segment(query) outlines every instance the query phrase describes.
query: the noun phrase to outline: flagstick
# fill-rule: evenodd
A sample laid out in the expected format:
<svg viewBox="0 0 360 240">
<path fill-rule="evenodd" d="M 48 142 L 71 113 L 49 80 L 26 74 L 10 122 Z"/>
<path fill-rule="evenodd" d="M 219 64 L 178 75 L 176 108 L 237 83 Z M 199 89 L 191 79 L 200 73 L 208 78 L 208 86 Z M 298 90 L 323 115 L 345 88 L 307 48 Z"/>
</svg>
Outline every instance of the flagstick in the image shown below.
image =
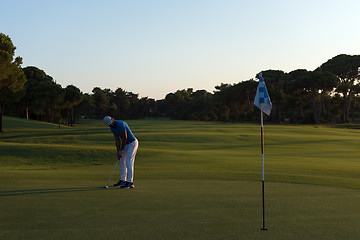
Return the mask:
<svg viewBox="0 0 360 240">
<path fill-rule="evenodd" d="M 264 142 L 263 125 L 263 112 L 261 109 L 261 142 L 262 160 L 262 197 L 263 215 L 263 227 L 264 228 L 260 229 L 264 231 L 269 230 L 265 228 L 265 207 L 264 190 L 264 156 Z"/>
</svg>

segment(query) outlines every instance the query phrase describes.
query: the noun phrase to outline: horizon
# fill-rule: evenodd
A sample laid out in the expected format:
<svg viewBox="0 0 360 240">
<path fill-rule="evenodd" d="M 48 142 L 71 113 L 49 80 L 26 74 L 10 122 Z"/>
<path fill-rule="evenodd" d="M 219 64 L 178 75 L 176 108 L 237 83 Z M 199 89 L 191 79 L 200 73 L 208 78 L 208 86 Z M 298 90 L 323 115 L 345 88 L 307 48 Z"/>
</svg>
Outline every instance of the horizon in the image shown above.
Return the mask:
<svg viewBox="0 0 360 240">
<path fill-rule="evenodd" d="M 168 94 L 183 90 L 191 89 L 194 91 L 192 92 L 200 91 L 204 90 L 212 94 L 214 94 L 216 90 L 217 91 L 216 87 L 222 85 L 220 84 L 225 84 L 234 85 L 244 81 L 254 80 L 258 79 L 256 77 L 245 80 L 240 80 L 239 82 L 231 83 L 221 83 L 218 85 L 214 86 L 212 91 L 209 91 L 205 89 L 194 89 L 190 87 L 179 89 L 176 90 L 172 92 L 165 93 L 165 96 L 162 98 L 157 99 L 149 97 L 150 96 L 141 96 L 140 93 L 136 92 L 128 91 L 128 90 L 121 87 L 117 87 L 113 89 L 111 88 L 104 87 L 104 88 L 98 86 L 94 86 L 91 90 L 91 91 L 87 92 L 81 91 L 83 90 L 79 88 L 79 89 L 83 94 L 87 94 L 91 95 L 92 93 L 92 90 L 98 87 L 103 90 L 108 89 L 114 92 L 115 91 L 119 88 L 121 88 L 125 91 L 127 92 L 131 92 L 139 95 L 139 98 L 143 98 L 142 97 L 156 100 L 156 101 L 160 100 L 164 100 Z M 276 70 L 283 71 L 281 69 L 266 69 L 259 72 L 269 71 L 273 71 L 271 70 L 278 71 Z M 285 72 L 284 70 L 285 73 L 290 73 L 289 72 L 301 69 L 303 69 L 305 68 L 298 68 L 300 69 L 295 69 L 288 72 Z M 26 66 L 21 68 L 31 67 L 35 67 L 38 68 L 35 66 Z M 67 84 L 70 85 L 74 85 L 75 87 L 79 87 L 73 84 Z M 54 82 L 58 84 L 55 79 L 53 79 Z M 60 84 L 62 87 L 63 88 L 67 87 Z M 343 54 L 339 54 L 336 56 L 341 55 Z M 359 68 L 359 73 L 360 71 L 360 66 Z M 254 74 L 257 75 L 258 73 Z M 320 66 L 321 65 L 317 66 L 320 67 Z M 308 70 L 308 69 L 304 69 L 306 70 Z M 349 54 L 344 54 L 347 55 Z M 315 70 L 317 67 L 314 69 Z M 42 70 L 44 69 L 39 69 Z M 45 73 L 48 75 L 46 72 Z"/>
</svg>

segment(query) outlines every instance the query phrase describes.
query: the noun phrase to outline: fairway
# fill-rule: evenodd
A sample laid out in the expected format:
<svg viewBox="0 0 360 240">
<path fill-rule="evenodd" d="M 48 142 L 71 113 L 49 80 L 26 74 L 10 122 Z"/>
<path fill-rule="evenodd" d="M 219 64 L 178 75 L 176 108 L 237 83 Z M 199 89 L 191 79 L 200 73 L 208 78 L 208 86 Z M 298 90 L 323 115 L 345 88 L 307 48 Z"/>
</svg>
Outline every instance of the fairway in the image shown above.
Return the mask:
<svg viewBox="0 0 360 240">
<path fill-rule="evenodd" d="M 5 132 L 0 134 L 0 239 L 246 239 L 360 239 L 360 205 L 360 159 L 360 130 L 341 127 L 317 127 L 306 125 L 265 125 L 265 136 L 266 224 L 269 231 L 262 233 L 261 180 L 260 129 L 258 124 L 197 122 L 161 120 L 132 120 L 128 122 L 139 141 L 139 149 L 135 164 L 135 188 L 124 190 L 115 188 L 103 189 L 116 161 L 115 147 L 112 134 L 101 121 L 84 120 L 73 128 L 61 127 L 51 124 L 6 117 L 4 121 Z M 117 169 L 111 183 L 118 180 L 119 169 Z"/>
</svg>

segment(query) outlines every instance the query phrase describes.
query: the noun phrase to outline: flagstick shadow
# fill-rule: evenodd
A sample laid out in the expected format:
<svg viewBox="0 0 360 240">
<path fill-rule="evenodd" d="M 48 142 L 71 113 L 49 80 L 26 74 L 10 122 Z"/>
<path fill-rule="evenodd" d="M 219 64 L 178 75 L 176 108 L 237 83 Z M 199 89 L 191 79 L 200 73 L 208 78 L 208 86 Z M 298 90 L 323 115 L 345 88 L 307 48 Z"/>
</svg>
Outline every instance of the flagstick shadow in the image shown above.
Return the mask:
<svg viewBox="0 0 360 240">
<path fill-rule="evenodd" d="M 46 194 L 58 193 L 77 192 L 96 191 L 106 189 L 103 187 L 82 187 L 78 188 L 58 188 L 40 189 L 36 189 L 20 190 L 16 190 L 0 191 L 0 197 L 16 196 L 27 195 Z"/>
</svg>

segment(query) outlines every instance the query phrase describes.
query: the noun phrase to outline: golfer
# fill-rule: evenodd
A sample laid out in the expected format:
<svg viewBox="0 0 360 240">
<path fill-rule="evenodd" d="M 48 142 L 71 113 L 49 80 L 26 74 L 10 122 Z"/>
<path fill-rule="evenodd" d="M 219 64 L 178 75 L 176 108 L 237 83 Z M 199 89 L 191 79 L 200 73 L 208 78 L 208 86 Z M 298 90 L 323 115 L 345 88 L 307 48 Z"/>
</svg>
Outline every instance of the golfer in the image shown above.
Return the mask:
<svg viewBox="0 0 360 240">
<path fill-rule="evenodd" d="M 133 134 L 129 127 L 127 123 L 123 121 L 117 120 L 109 116 L 105 116 L 103 120 L 106 125 L 110 128 L 113 134 L 115 139 L 115 143 L 117 151 L 117 158 L 119 159 L 120 171 L 120 178 L 119 182 L 115 183 L 114 186 L 119 186 L 122 188 L 134 188 L 134 162 L 138 147 L 138 141 Z M 121 137 L 121 143 L 119 142 Z"/>
</svg>

